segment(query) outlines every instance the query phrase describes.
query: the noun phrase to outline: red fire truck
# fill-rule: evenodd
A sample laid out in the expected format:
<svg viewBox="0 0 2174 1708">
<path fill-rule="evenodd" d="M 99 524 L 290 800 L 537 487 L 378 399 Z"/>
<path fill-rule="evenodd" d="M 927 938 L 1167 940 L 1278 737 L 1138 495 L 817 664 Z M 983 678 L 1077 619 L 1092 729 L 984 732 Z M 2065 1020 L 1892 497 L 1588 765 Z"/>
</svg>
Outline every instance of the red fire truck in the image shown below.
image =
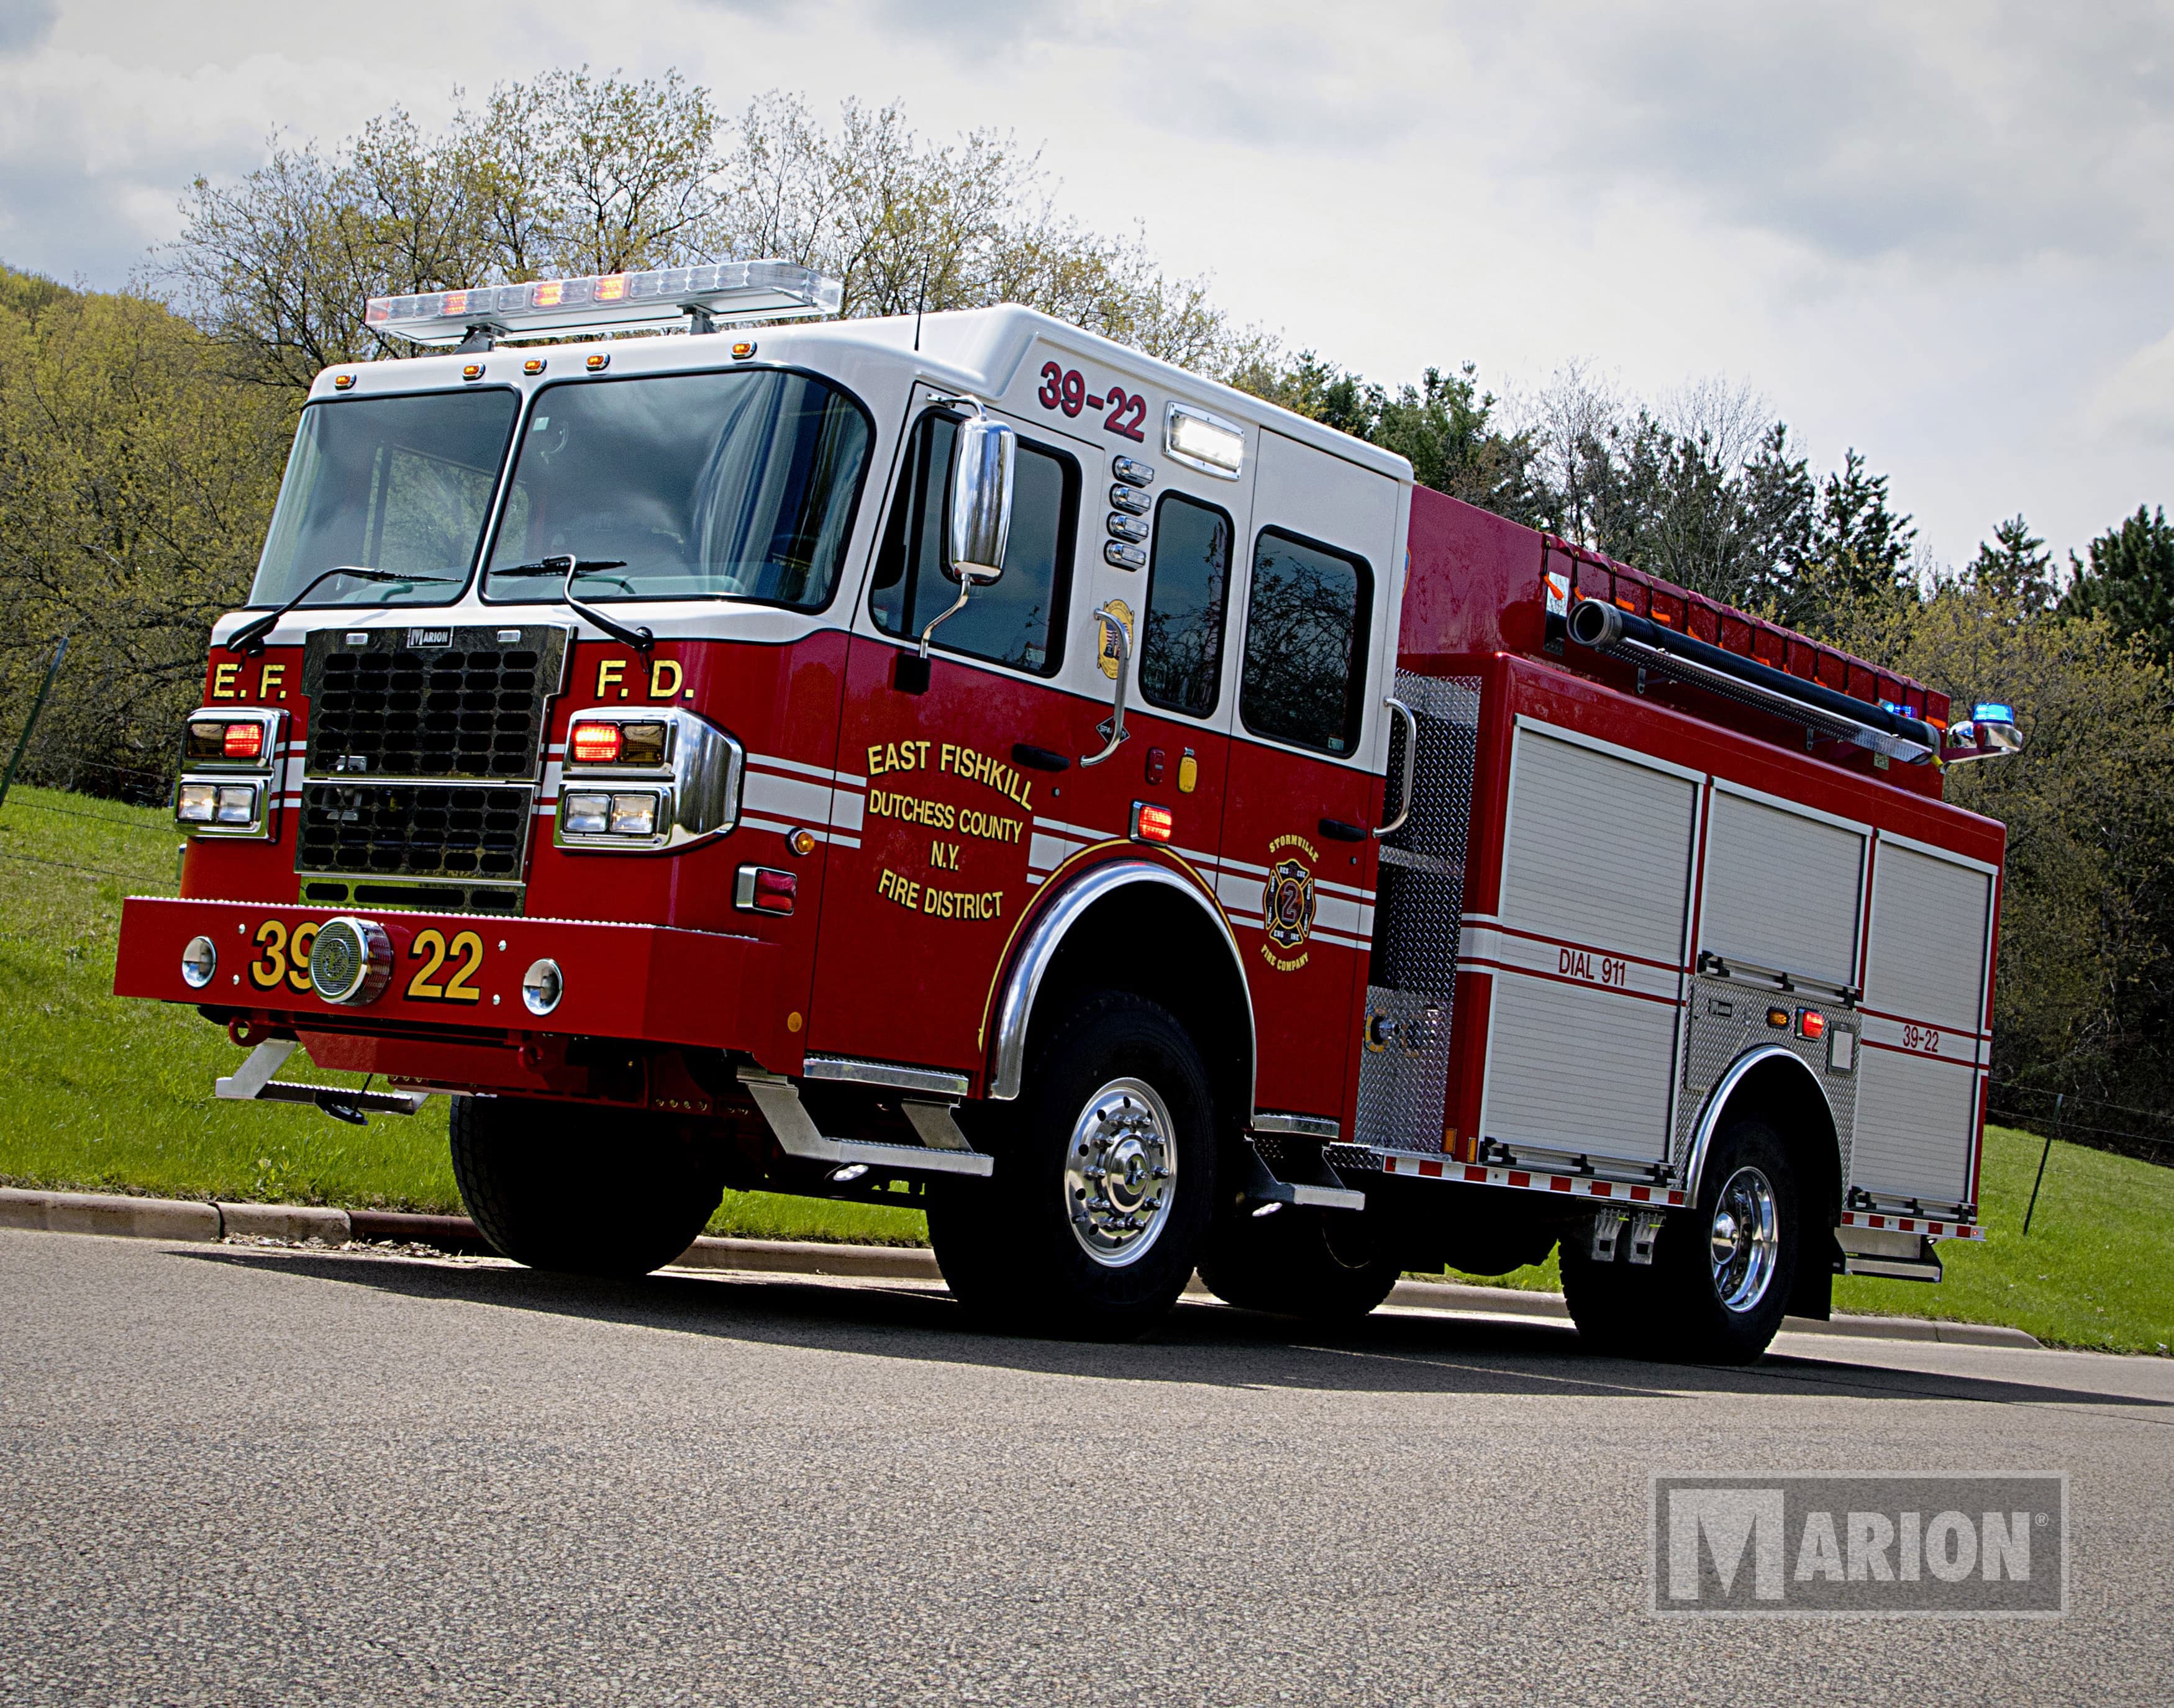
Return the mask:
<svg viewBox="0 0 2174 1708">
<path fill-rule="evenodd" d="M 1415 484 L 1403 459 L 1023 308 L 841 322 L 836 286 L 783 263 L 753 262 L 375 300 L 370 326 L 449 353 L 329 369 L 306 406 L 248 609 L 219 623 L 176 797 L 187 843 L 180 897 L 127 903 L 116 989 L 197 1007 L 249 1051 L 217 1094 L 312 1103 L 346 1119 L 449 1095 L 453 1165 L 477 1224 L 502 1253 L 534 1266 L 634 1274 L 671 1261 L 733 1186 L 924 1207 L 946 1280 L 981 1317 L 1046 1332 L 1131 1335 L 1165 1312 L 1194 1273 L 1235 1305 L 1317 1316 L 1371 1311 L 1407 1268 L 1503 1273 L 1556 1247 L 1577 1326 L 1603 1346 L 1719 1360 L 1756 1356 L 1786 1311 L 1822 1315 L 1836 1272 L 1938 1278 L 1937 1240 L 1974 1238 L 2003 830 L 1941 803 L 1942 768 L 2018 744 L 2004 707 L 1951 722 L 1944 694 Z M 295 1049 L 383 1089 L 341 1091 L 273 1078 Z"/>
</svg>

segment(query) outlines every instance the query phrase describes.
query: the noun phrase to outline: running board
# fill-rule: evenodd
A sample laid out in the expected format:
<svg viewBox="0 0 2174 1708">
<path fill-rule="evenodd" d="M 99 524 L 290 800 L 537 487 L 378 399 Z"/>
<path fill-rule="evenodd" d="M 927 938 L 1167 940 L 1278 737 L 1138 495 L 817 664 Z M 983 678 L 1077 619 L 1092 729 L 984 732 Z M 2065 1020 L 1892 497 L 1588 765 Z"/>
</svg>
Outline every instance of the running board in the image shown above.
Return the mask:
<svg viewBox="0 0 2174 1708">
<path fill-rule="evenodd" d="M 1313 1178 L 1297 1181 L 1282 1178 L 1263 1159 L 1257 1146 L 1249 1139 L 1244 1147 L 1247 1161 L 1246 1197 L 1249 1201 L 1349 1211 L 1362 1211 L 1366 1206 L 1366 1194 L 1342 1185 L 1341 1180 L 1326 1163 L 1316 1160 Z"/>
<path fill-rule="evenodd" d="M 422 1092 L 368 1091 L 275 1081 L 270 1078 L 297 1048 L 296 1040 L 273 1040 L 260 1044 L 235 1074 L 215 1079 L 214 1095 L 220 1100 L 275 1101 L 314 1105 L 338 1119 L 352 1119 L 365 1111 L 412 1116 L 420 1110 L 430 1094 Z"/>
<path fill-rule="evenodd" d="M 818 1162 L 981 1176 L 992 1173 L 992 1158 L 972 1149 L 945 1105 L 906 1100 L 903 1111 L 925 1143 L 921 1146 L 895 1145 L 823 1136 L 802 1103 L 798 1088 L 784 1077 L 743 1068 L 738 1075 L 782 1150 L 789 1156 Z"/>
</svg>

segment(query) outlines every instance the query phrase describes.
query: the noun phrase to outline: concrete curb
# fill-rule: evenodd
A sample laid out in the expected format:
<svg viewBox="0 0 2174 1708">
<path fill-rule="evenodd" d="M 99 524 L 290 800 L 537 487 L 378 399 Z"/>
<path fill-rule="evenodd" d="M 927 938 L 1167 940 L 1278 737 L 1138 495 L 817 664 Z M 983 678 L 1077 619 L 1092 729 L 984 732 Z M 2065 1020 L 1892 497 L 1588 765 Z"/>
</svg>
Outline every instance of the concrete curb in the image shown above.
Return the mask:
<svg viewBox="0 0 2174 1708">
<path fill-rule="evenodd" d="M 468 1218 L 271 1204 L 208 1203 L 0 1187 L 0 1227 L 210 1242 L 229 1236 L 318 1240 L 333 1246 L 354 1240 L 424 1244 L 441 1250 L 488 1252 L 489 1247 Z M 921 1248 L 702 1237 L 667 1267 L 939 1282 L 943 1275 L 932 1251 Z M 1913 1318 L 1846 1316 L 1825 1322 L 1794 1317 L 1784 1319 L 1783 1333 L 2035 1349 L 2042 1343 L 2019 1328 Z M 1561 1295 L 1407 1278 L 1398 1283 L 1387 1300 L 1390 1306 L 1568 1322 L 1568 1311 Z"/>
</svg>

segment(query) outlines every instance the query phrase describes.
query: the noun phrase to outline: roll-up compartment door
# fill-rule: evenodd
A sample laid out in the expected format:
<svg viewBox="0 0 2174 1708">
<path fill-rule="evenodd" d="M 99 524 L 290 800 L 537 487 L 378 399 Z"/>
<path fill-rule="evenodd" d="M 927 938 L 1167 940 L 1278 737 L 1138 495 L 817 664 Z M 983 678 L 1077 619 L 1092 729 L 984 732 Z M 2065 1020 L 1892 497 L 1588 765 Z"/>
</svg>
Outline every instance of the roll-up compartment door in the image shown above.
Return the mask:
<svg viewBox="0 0 2174 1708">
<path fill-rule="evenodd" d="M 1989 1043 L 1983 1030 L 1994 878 L 1984 868 L 1944 858 L 1883 838 L 1875 854 L 1863 1003 L 1863 1032 L 1849 1183 L 1880 1195 L 1950 1205 L 1967 1198 L 1977 1131 L 1980 1071 Z"/>
<path fill-rule="evenodd" d="M 1516 733 L 1498 924 L 1473 921 L 1465 928 L 1467 963 L 1494 974 L 1481 1134 L 1512 1149 L 1655 1162 L 1667 1153 L 1697 793 L 1694 780 L 1526 726 Z"/>
<path fill-rule="evenodd" d="M 1839 986 L 1854 985 L 1867 835 L 1863 832 L 1744 797 L 1716 786 L 1710 813 L 1698 948 L 1728 959 L 1804 976 Z"/>
</svg>

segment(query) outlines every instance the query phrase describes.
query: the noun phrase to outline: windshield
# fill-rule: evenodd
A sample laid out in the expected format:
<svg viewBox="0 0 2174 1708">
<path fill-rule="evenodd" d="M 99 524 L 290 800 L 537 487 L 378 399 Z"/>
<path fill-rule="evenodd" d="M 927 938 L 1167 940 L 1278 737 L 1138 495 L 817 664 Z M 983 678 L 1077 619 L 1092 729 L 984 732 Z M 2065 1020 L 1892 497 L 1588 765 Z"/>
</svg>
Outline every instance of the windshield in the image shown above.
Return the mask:
<svg viewBox="0 0 2174 1708">
<path fill-rule="evenodd" d="M 514 392 L 494 390 L 321 402 L 306 407 L 250 599 L 257 607 L 281 605 L 327 570 L 343 565 L 442 578 L 443 582 L 369 583 L 345 576 L 327 581 L 306 603 L 369 605 L 445 603 L 457 597 L 474 563 L 519 403 Z"/>
<path fill-rule="evenodd" d="M 537 394 L 491 559 L 487 594 L 494 598 L 558 598 L 562 570 L 521 571 L 559 554 L 625 565 L 584 577 L 578 597 L 599 603 L 630 598 L 738 597 L 812 608 L 828 603 L 836 582 L 872 435 L 867 417 L 846 395 L 814 377 L 765 369 L 554 385 Z"/>
</svg>

